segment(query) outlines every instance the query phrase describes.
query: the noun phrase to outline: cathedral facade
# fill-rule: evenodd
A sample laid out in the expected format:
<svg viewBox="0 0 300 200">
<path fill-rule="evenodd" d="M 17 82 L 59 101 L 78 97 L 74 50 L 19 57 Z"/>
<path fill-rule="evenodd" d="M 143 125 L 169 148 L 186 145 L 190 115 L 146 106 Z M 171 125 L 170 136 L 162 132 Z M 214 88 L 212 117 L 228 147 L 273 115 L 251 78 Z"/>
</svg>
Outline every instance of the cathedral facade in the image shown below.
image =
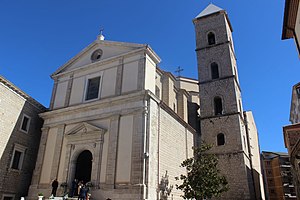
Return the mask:
<svg viewBox="0 0 300 200">
<path fill-rule="evenodd" d="M 35 199 L 37 193 L 42 192 L 49 197 L 51 192 L 50 182 L 57 178 L 61 186 L 58 192 L 61 196 L 68 191 L 73 180 L 77 179 L 90 184 L 93 198 L 97 200 L 104 200 L 108 198 L 116 200 L 161 199 L 167 198 L 177 200 L 181 199 L 182 192 L 175 189 L 175 177 L 187 171 L 179 166 L 182 161 L 193 156 L 192 147 L 199 144 L 200 139 L 215 146 L 212 150 L 219 158 L 219 167 L 228 180 L 230 189 L 221 199 L 264 199 L 261 174 L 257 133 L 252 113 L 242 111 L 241 94 L 231 32 L 232 30 L 227 14 L 223 10 L 211 4 L 193 20 L 196 32 L 196 51 L 198 63 L 199 80 L 182 77 L 175 77 L 159 68 L 160 58 L 148 45 L 108 41 L 101 35 L 91 44 L 51 75 L 54 83 L 49 111 L 40 115 L 44 120 L 38 157 L 29 192 L 29 199 Z"/>
</svg>

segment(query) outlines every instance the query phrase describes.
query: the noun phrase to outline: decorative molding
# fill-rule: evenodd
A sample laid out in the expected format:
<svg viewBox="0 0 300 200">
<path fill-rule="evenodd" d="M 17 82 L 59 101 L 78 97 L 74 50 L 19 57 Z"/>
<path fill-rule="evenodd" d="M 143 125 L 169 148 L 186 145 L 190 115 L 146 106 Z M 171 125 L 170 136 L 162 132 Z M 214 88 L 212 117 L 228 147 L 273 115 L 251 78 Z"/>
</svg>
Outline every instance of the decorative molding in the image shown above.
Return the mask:
<svg viewBox="0 0 300 200">
<path fill-rule="evenodd" d="M 73 139 L 77 137 L 88 137 L 94 133 L 94 134 L 96 133 L 98 135 L 103 135 L 107 130 L 103 128 L 95 126 L 86 122 L 83 122 L 73 128 L 64 134 L 67 139 Z"/>
</svg>

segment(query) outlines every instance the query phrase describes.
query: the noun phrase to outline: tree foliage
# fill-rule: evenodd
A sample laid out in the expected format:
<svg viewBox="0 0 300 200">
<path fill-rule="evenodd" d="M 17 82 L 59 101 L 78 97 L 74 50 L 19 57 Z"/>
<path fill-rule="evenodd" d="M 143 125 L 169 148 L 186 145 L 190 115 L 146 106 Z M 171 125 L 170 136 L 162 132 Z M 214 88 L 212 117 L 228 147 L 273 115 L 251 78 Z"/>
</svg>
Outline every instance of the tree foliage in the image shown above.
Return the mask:
<svg viewBox="0 0 300 200">
<path fill-rule="evenodd" d="M 218 197 L 223 192 L 228 191 L 228 183 L 225 176 L 221 175 L 220 171 L 217 167 L 218 161 L 216 154 L 211 154 L 207 152 L 213 146 L 203 143 L 198 147 L 193 147 L 194 153 L 194 157 L 185 160 L 181 163 L 181 167 L 185 167 L 187 171 L 187 174 L 183 174 L 175 178 L 177 180 L 182 180 L 182 185 L 176 185 L 176 188 L 182 190 L 184 194 L 181 196 L 185 199 L 193 199 L 193 198 L 198 200 L 207 198 Z"/>
</svg>

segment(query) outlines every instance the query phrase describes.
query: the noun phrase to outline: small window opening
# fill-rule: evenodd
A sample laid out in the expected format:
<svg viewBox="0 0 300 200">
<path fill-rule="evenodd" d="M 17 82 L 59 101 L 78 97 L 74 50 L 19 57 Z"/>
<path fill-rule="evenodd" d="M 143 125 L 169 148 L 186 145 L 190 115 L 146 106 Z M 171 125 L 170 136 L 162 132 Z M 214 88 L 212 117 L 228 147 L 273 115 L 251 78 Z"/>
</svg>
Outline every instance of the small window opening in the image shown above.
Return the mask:
<svg viewBox="0 0 300 200">
<path fill-rule="evenodd" d="M 94 77 L 96 78 L 89 79 L 88 82 L 87 87 L 86 100 L 97 99 L 99 95 L 100 79 L 100 77 Z"/>
<path fill-rule="evenodd" d="M 296 90 L 298 98 L 300 98 L 300 87 L 297 87 Z"/>
<path fill-rule="evenodd" d="M 214 99 L 214 103 L 215 115 L 221 115 L 222 113 L 223 108 L 222 103 L 222 99 L 219 97 L 215 97 Z"/>
<path fill-rule="evenodd" d="M 23 115 L 23 116 L 20 128 L 22 131 L 27 133 L 29 129 L 30 122 L 30 118 L 27 116 Z"/>
<path fill-rule="evenodd" d="M 219 78 L 219 73 L 218 64 L 214 62 L 214 63 L 211 64 L 211 71 L 212 79 L 216 79 Z"/>
<path fill-rule="evenodd" d="M 14 169 L 18 169 L 16 170 L 20 169 L 20 164 L 21 160 L 22 152 L 15 150 L 12 164 L 11 168 Z"/>
<path fill-rule="evenodd" d="M 211 32 L 207 34 L 209 35 L 207 36 L 208 38 L 208 44 L 211 45 L 215 44 L 215 37 L 214 33 Z"/>
<path fill-rule="evenodd" d="M 155 86 L 155 94 L 159 99 L 160 97 L 160 88 L 157 86 Z"/>
<path fill-rule="evenodd" d="M 101 56 L 102 58 L 103 52 L 101 49 L 98 49 L 94 51 L 91 56 L 91 60 L 94 62 L 100 60 Z"/>
<path fill-rule="evenodd" d="M 217 136 L 217 145 L 220 146 L 225 144 L 225 137 L 223 133 L 219 133 Z"/>
</svg>

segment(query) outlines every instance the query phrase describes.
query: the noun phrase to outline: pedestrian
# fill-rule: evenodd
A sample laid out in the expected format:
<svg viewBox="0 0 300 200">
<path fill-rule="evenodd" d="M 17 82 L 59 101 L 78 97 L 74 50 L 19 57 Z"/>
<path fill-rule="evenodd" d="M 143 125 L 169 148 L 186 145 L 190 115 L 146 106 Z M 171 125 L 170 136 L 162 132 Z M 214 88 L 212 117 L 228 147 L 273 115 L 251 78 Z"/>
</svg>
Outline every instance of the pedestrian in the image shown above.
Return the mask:
<svg viewBox="0 0 300 200">
<path fill-rule="evenodd" d="M 77 189 L 78 198 L 79 200 L 80 191 L 83 185 L 83 181 L 79 181 Z"/>
<path fill-rule="evenodd" d="M 71 196 L 69 197 L 77 196 L 78 194 L 78 188 L 77 190 L 78 184 L 78 180 L 76 179 L 75 178 L 72 182 L 71 190 L 70 194 Z"/>
<path fill-rule="evenodd" d="M 82 185 L 80 188 L 79 197 L 78 195 L 78 200 L 86 200 L 87 191 L 87 187 L 86 189 L 85 185 Z"/>
<path fill-rule="evenodd" d="M 56 178 L 52 181 L 52 185 L 51 183 L 52 187 L 52 193 L 51 193 L 55 198 L 57 190 L 58 186 L 58 182 Z"/>
</svg>

